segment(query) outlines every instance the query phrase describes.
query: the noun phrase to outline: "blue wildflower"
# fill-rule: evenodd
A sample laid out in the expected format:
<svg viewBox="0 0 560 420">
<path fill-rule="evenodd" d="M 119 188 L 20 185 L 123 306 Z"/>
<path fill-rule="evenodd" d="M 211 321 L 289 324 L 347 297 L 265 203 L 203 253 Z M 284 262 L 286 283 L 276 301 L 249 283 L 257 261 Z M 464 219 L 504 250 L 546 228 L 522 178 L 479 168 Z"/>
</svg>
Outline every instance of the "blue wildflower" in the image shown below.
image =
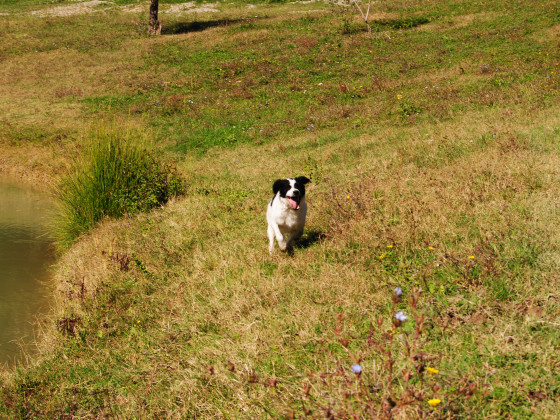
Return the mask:
<svg viewBox="0 0 560 420">
<path fill-rule="evenodd" d="M 395 316 L 398 321 L 402 322 L 406 321 L 407 317 L 402 311 L 398 311 Z"/>
<path fill-rule="evenodd" d="M 356 374 L 360 374 L 362 371 L 362 366 L 359 364 L 355 364 L 351 366 L 352 371 Z"/>
</svg>

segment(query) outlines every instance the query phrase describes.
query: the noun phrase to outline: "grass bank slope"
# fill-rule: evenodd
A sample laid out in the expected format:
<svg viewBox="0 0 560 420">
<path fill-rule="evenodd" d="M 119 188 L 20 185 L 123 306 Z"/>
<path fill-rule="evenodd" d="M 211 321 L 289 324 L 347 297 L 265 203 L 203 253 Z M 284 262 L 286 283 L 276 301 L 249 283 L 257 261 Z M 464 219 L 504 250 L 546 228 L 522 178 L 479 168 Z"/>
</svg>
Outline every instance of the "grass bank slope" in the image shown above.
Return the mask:
<svg viewBox="0 0 560 420">
<path fill-rule="evenodd" d="M 35 361 L 2 375 L 0 410 L 11 417 L 234 418 L 498 418 L 555 418 L 560 408 L 558 263 L 560 255 L 557 212 L 560 122 L 557 110 L 560 82 L 559 9 L 555 2 L 458 2 L 445 0 L 376 3 L 370 36 L 353 8 L 320 3 L 218 4 L 193 14 L 188 5 L 169 10 L 161 37 L 146 38 L 145 18 L 131 5 L 104 3 L 88 14 L 30 14 L 55 7 L 34 2 L 1 4 L 9 24 L 2 27 L 0 77 L 10 82 L 0 86 L 1 105 L 10 116 L 0 120 L 5 167 L 31 167 L 41 174 L 56 175 L 73 158 L 92 122 L 101 119 L 148 131 L 162 156 L 174 161 L 185 176 L 187 195 L 150 214 L 105 221 L 61 256 L 54 275 L 58 300 Z M 267 254 L 265 211 L 274 179 L 301 174 L 312 178 L 308 190 L 309 217 L 306 233 L 292 254 Z M 53 154 L 59 160 L 32 164 L 19 150 Z M 407 318 L 403 323 L 394 318 L 400 310 Z"/>
</svg>

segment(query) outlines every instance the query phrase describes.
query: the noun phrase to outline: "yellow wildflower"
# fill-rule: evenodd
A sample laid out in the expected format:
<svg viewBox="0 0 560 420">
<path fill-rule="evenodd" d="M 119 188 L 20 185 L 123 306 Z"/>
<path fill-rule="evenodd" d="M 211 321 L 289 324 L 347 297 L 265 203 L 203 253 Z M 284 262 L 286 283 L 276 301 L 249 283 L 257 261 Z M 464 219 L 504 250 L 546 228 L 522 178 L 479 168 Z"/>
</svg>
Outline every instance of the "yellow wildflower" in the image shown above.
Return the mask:
<svg viewBox="0 0 560 420">
<path fill-rule="evenodd" d="M 403 96 L 401 94 L 397 94 L 397 98 L 398 100 L 402 99 Z"/>
<path fill-rule="evenodd" d="M 475 259 L 475 257 L 476 256 L 472 255 L 467 258 L 469 259 Z"/>
<path fill-rule="evenodd" d="M 430 400 L 429 399 L 428 404 L 434 407 L 438 406 L 441 402 L 441 400 L 436 398 Z"/>
<path fill-rule="evenodd" d="M 430 367 L 427 367 L 427 371 L 432 374 L 435 374 L 439 372 L 439 371 L 440 370 L 436 369 Z"/>
<path fill-rule="evenodd" d="M 393 248 L 393 245 L 387 245 L 387 248 Z"/>
</svg>

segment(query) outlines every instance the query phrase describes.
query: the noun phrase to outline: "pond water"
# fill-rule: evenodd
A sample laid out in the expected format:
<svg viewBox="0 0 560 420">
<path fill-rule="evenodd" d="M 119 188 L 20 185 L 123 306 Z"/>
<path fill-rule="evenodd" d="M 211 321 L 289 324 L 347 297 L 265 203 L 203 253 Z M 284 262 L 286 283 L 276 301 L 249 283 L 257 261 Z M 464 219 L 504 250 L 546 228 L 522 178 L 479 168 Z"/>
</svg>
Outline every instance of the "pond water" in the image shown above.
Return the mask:
<svg viewBox="0 0 560 420">
<path fill-rule="evenodd" d="M 44 195 L 17 185 L 0 181 L 0 365 L 13 363 L 22 359 L 23 354 L 33 353 L 32 341 L 37 338 L 36 322 L 40 314 L 48 310 L 52 293 L 49 284 L 49 267 L 54 261 L 52 242 L 48 237 L 46 225 L 51 214 L 51 201 Z"/>
</svg>

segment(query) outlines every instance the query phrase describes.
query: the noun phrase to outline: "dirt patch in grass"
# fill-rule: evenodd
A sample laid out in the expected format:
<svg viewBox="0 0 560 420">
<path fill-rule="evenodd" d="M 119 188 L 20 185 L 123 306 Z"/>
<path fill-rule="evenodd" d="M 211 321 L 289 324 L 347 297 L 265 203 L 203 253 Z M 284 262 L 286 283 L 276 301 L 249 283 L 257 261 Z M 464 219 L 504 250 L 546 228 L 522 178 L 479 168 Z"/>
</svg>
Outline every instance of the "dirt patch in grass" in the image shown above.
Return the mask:
<svg viewBox="0 0 560 420">
<path fill-rule="evenodd" d="M 32 15 L 43 17 L 49 16 L 56 17 L 62 17 L 99 12 L 101 10 L 100 6 L 107 6 L 114 5 L 114 3 L 100 0 L 91 0 L 89 1 L 43 9 L 29 12 Z"/>
<path fill-rule="evenodd" d="M 117 9 L 121 11 L 133 13 L 148 12 L 149 4 L 142 4 L 118 6 L 114 2 L 99 0 L 92 0 L 81 2 L 65 5 L 57 6 L 29 12 L 32 15 L 42 17 L 64 17 L 101 12 L 105 11 L 109 8 Z M 172 15 L 184 13 L 214 13 L 219 12 L 218 3 L 207 3 L 203 5 L 198 5 L 194 2 L 187 2 L 183 3 L 169 5 L 163 4 L 160 5 L 159 12 L 163 14 L 168 14 Z"/>
<path fill-rule="evenodd" d="M 171 5 L 167 8 L 160 11 L 163 13 L 176 14 L 185 12 L 188 13 L 208 13 L 219 12 L 218 5 L 218 3 L 206 3 L 202 6 L 197 6 L 196 2 L 187 2 L 189 3 L 175 4 Z"/>
</svg>

